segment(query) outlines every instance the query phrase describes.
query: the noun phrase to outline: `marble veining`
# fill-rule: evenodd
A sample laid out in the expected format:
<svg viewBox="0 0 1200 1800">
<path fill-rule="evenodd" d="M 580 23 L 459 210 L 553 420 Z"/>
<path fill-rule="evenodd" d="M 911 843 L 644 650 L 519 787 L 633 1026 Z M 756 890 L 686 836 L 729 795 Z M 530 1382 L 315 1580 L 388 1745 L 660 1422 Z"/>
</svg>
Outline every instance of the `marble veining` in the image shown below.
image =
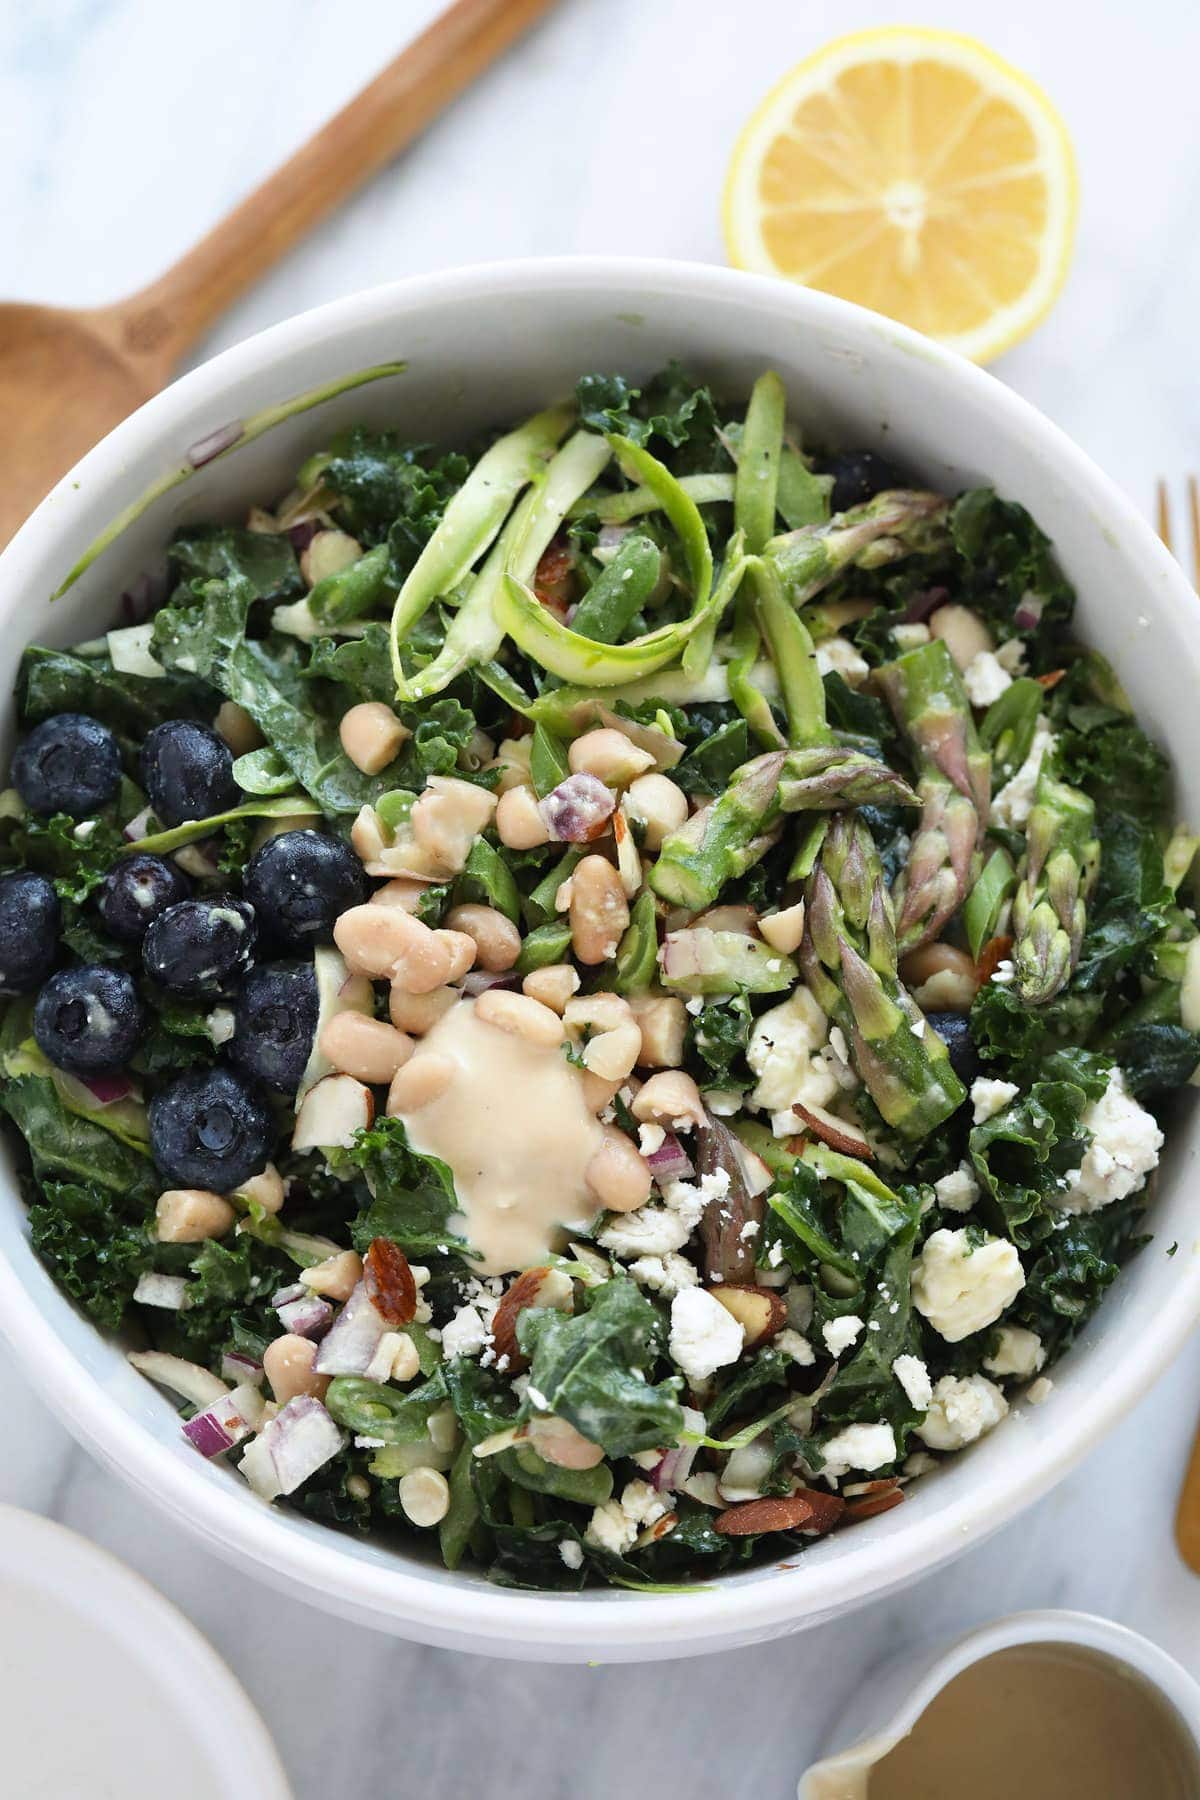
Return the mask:
<svg viewBox="0 0 1200 1800">
<path fill-rule="evenodd" d="M 587 1800 L 637 1784 L 696 1800 L 783 1800 L 850 1693 L 879 1659 L 1014 1608 L 1063 1604 L 1102 1611 L 1150 1634 L 1200 1674 L 1200 1586 L 1176 1561 L 1170 1527 L 1175 1494 L 1200 1408 L 1200 1344 L 1195 1344 L 1083 1467 L 1020 1521 L 908 1592 L 807 1636 L 701 1661 L 601 1669 L 504 1665 L 408 1645 L 326 1617 L 231 1571 L 78 1450 L 0 1352 L 5 1425 L 0 1498 L 59 1518 L 119 1554 L 179 1604 L 231 1662 L 273 1728 L 302 1800 L 353 1792 L 463 1794 L 492 1790 Z M 737 127 L 756 99 L 790 62 L 837 32 L 913 16 L 907 0 L 854 4 L 781 0 L 564 0 L 546 24 L 332 224 L 231 313 L 202 350 L 219 349 L 281 317 L 363 285 L 460 262 L 552 251 L 621 251 L 720 260 L 719 181 Z M 151 279 L 438 10 L 436 0 L 326 7 L 317 0 L 177 0 L 167 8 L 149 0 L 0 0 L 0 294 L 73 304 L 100 303 Z M 1200 14 L 1187 0 L 1143 0 L 1133 32 L 1124 0 L 1093 0 L 1083 42 L 1075 9 L 1034 0 L 925 0 L 920 17 L 982 36 L 1040 78 L 1061 104 L 1082 157 L 1080 245 L 1069 286 L 1053 317 L 996 371 L 1061 423 L 1147 508 L 1156 474 L 1180 478 L 1200 461 L 1191 370 L 1200 269 L 1200 143 L 1193 125 Z"/>
</svg>

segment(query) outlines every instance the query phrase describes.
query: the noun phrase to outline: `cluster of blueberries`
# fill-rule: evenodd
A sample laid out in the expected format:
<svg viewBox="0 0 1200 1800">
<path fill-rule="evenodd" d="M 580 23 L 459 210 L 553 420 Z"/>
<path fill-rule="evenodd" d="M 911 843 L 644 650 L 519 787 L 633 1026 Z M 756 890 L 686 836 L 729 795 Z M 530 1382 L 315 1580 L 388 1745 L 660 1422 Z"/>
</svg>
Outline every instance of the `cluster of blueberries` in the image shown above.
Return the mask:
<svg viewBox="0 0 1200 1800">
<path fill-rule="evenodd" d="M 241 894 L 194 894 L 190 878 L 173 862 L 144 852 L 122 856 L 95 891 L 97 914 L 108 936 L 123 946 L 139 947 L 146 978 L 164 993 L 230 1004 L 235 1020 L 226 1052 L 233 1066 L 186 1072 L 157 1093 L 149 1104 L 150 1147 L 165 1182 L 228 1193 L 264 1166 L 277 1132 L 262 1089 L 294 1095 L 310 1054 L 319 1011 L 311 950 L 331 940 L 335 918 L 366 898 L 367 883 L 359 860 L 342 840 L 305 828 L 270 838 L 245 866 Z M 37 992 L 32 1027 L 39 1049 L 57 1067 L 83 1079 L 123 1071 L 137 1051 L 147 1014 L 134 975 L 111 963 L 74 963 L 59 970 L 61 907 L 53 886 L 43 875 L 27 870 L 0 877 L 0 998 Z M 11 780 L 31 813 L 85 819 L 115 799 L 121 778 L 120 748 L 108 727 L 86 715 L 64 712 L 39 724 L 16 749 Z M 140 760 L 141 781 L 157 820 L 168 827 L 226 812 L 240 802 L 228 745 L 205 725 L 179 719 L 159 725 L 146 737 Z M 285 960 L 256 960 L 262 949 Z"/>
</svg>

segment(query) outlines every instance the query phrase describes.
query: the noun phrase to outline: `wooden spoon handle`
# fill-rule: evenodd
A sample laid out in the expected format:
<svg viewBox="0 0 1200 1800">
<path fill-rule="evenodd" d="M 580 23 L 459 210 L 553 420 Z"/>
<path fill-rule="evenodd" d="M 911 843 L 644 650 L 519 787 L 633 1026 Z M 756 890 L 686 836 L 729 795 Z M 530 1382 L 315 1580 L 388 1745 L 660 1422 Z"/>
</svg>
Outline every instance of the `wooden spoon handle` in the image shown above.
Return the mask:
<svg viewBox="0 0 1200 1800">
<path fill-rule="evenodd" d="M 162 277 L 136 295 L 91 315 L 95 323 L 111 337 L 122 355 L 159 369 L 164 380 L 185 350 L 322 219 L 411 142 L 481 72 L 552 5 L 554 0 L 457 0 L 419 38 Z"/>
<path fill-rule="evenodd" d="M 1176 1543 L 1183 1561 L 1195 1573 L 1200 1574 L 1200 1430 L 1193 1443 L 1189 1462 L 1180 1491 L 1175 1520 Z"/>
</svg>

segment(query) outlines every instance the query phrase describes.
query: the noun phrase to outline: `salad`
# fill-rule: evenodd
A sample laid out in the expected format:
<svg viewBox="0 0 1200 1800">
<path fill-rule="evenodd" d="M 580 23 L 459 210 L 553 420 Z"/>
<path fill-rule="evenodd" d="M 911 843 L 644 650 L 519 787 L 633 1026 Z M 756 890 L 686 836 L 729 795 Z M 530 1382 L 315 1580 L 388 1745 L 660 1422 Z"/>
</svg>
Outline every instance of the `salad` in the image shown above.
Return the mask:
<svg viewBox="0 0 1200 1800">
<path fill-rule="evenodd" d="M 0 807 L 0 1101 L 21 1143 L 32 1245 L 54 1279 L 180 1407 L 182 1432 L 200 1456 L 225 1459 L 261 1497 L 528 1588 L 679 1585 L 804 1547 L 903 1502 L 910 1484 L 1002 1422 L 1016 1395 L 1050 1396 L 1048 1374 L 1139 1244 L 1169 1100 L 1200 1064 L 1200 940 L 1186 890 L 1198 838 L 1172 826 L 1169 767 L 1104 660 L 1072 636 L 1073 594 L 1031 516 L 989 490 L 933 494 L 876 453 L 805 443 L 775 374 L 761 376 L 743 413 L 673 366 L 640 389 L 618 375 L 585 376 L 575 396 L 488 440 L 444 451 L 360 426 L 308 459 L 288 494 L 232 523 L 187 524 L 125 601 L 125 622 L 75 649 L 28 648 L 17 693 L 21 733 Z"/>
</svg>

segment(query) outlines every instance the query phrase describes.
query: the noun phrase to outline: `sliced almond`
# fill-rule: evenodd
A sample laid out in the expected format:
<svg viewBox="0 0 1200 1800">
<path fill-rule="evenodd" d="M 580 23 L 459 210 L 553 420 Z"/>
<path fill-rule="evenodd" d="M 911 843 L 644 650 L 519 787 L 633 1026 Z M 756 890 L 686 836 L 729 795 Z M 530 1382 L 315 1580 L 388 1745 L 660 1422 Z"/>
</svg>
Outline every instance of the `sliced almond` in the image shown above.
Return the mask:
<svg viewBox="0 0 1200 1800">
<path fill-rule="evenodd" d="M 714 1530 L 721 1535 L 746 1536 L 778 1531 L 799 1530 L 813 1518 L 813 1506 L 805 1493 L 799 1493 L 791 1496 L 769 1497 L 745 1502 L 726 1509 L 712 1521 Z"/>
<path fill-rule="evenodd" d="M 976 966 L 978 981 L 981 987 L 987 984 L 1001 962 L 1011 957 L 1014 939 L 1008 935 L 994 936 L 982 948 Z"/>
<path fill-rule="evenodd" d="M 904 1493 L 895 1479 L 872 1484 L 878 1491 L 846 1502 L 844 1520 L 848 1523 L 864 1520 L 892 1509 L 904 1500 Z"/>
<path fill-rule="evenodd" d="M 667 1536 L 677 1525 L 679 1521 L 677 1512 L 668 1512 L 641 1531 L 632 1548 L 639 1550 Z"/>
<path fill-rule="evenodd" d="M 744 1348 L 750 1349 L 765 1343 L 787 1324 L 787 1307 L 781 1295 L 775 1291 L 751 1285 L 720 1284 L 707 1290 L 744 1328 Z"/>
<path fill-rule="evenodd" d="M 845 1500 L 834 1494 L 812 1489 L 804 1489 L 800 1491 L 812 1507 L 812 1516 L 802 1529 L 805 1535 L 824 1535 L 841 1523 L 846 1510 Z"/>
<path fill-rule="evenodd" d="M 373 1239 L 364 1258 L 363 1279 L 367 1294 L 374 1308 L 390 1327 L 407 1325 L 415 1316 L 417 1305 L 417 1290 L 412 1270 L 404 1253 L 390 1238 L 378 1237 Z"/>
<path fill-rule="evenodd" d="M 298 1151 L 350 1147 L 357 1132 L 370 1126 L 374 1118 L 375 1104 L 371 1089 L 349 1075 L 329 1075 L 316 1083 L 304 1097 L 297 1113 L 292 1142 L 292 1148 Z"/>
<path fill-rule="evenodd" d="M 794 1102 L 793 1109 L 804 1121 L 815 1136 L 831 1148 L 843 1154 L 863 1160 L 873 1160 L 874 1152 L 867 1138 L 854 1125 L 836 1117 L 819 1106 Z"/>
</svg>

